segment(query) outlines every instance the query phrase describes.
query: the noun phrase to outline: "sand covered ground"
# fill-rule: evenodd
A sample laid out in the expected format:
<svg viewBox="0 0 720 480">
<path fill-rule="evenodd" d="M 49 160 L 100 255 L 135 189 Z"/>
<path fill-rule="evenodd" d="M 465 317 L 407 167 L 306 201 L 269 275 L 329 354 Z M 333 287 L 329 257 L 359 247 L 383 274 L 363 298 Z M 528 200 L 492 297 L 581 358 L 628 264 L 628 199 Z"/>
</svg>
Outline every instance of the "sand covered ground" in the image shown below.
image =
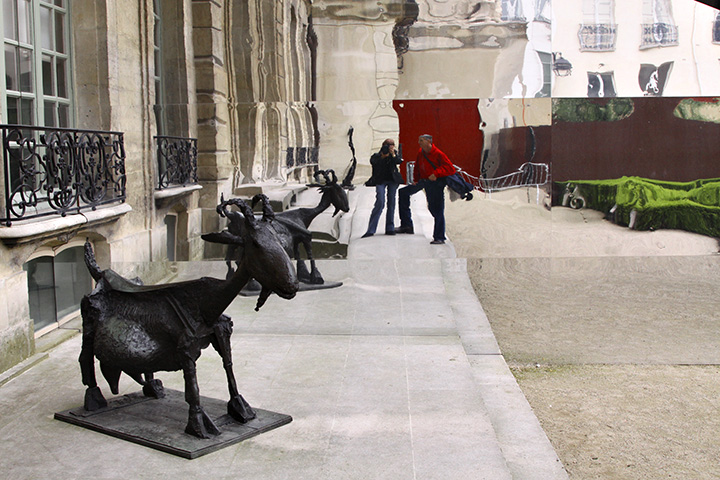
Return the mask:
<svg viewBox="0 0 720 480">
<path fill-rule="evenodd" d="M 506 359 L 572 479 L 720 478 L 720 434 L 720 287 L 720 259 L 718 239 L 677 231 L 638 232 L 607 222 L 599 212 L 554 207 L 550 212 L 544 193 L 538 206 L 535 189 L 494 193 L 491 198 L 480 193 L 470 202 L 447 202 L 447 230 L 459 257 L 467 258 L 469 275 Z"/>
</svg>

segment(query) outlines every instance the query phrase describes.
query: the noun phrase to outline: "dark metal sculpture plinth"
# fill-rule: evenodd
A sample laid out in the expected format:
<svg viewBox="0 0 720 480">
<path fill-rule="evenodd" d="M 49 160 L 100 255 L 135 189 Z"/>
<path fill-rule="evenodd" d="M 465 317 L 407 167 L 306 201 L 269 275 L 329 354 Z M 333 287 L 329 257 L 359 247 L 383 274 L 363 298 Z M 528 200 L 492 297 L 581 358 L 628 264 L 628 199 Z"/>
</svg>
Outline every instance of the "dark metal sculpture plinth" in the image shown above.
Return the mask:
<svg viewBox="0 0 720 480">
<path fill-rule="evenodd" d="M 72 409 L 55 413 L 55 418 L 59 420 L 188 459 L 193 459 L 229 446 L 287 424 L 293 420 L 291 416 L 255 408 L 256 418 L 243 424 L 238 422 L 227 414 L 227 402 L 212 398 L 202 397 L 202 404 L 205 411 L 220 429 L 221 434 L 203 439 L 182 432 L 187 421 L 185 398 L 182 392 L 165 388 L 165 398 L 156 399 L 144 396 L 142 391 L 108 400 L 108 406 L 94 411 L 87 411 L 82 406 Z"/>
</svg>

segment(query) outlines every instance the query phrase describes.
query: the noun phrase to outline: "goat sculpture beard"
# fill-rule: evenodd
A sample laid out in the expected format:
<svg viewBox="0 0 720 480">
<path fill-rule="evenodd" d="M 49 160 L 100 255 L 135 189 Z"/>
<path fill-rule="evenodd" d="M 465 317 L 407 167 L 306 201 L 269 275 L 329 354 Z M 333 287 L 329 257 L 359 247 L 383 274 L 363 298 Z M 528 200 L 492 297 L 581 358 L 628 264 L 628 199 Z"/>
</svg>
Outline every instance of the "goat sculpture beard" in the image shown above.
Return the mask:
<svg viewBox="0 0 720 480">
<path fill-rule="evenodd" d="M 221 433 L 201 407 L 196 375 L 196 362 L 202 350 L 211 344 L 221 355 L 226 372 L 230 397 L 227 407 L 230 416 L 243 423 L 255 417 L 254 411 L 238 392 L 233 372 L 230 341 L 232 322 L 223 312 L 251 277 L 258 278 L 264 291 L 256 307 L 257 311 L 273 291 L 285 299 L 292 299 L 300 286 L 291 262 L 269 225 L 272 219 L 271 211 L 261 220 L 255 219 L 250 208 L 241 201 L 234 201 L 246 214 L 246 228 L 242 238 L 221 233 L 207 235 L 227 243 L 242 243 L 246 246 L 240 267 L 231 278 L 223 280 L 206 277 L 191 281 L 155 286 L 147 286 L 125 279 L 111 270 L 101 271 L 96 264 L 90 243 L 86 243 L 86 263 L 97 284 L 96 288 L 82 300 L 83 340 L 79 361 L 86 390 L 85 410 L 96 410 L 108 404 L 97 386 L 94 369 L 94 357 L 98 358 L 102 372 L 113 393 L 117 394 L 120 374 L 124 372 L 141 384 L 145 395 L 160 398 L 164 395 L 162 383 L 153 378 L 154 372 L 183 370 L 185 381 L 185 398 L 190 407 L 186 433 L 203 438 Z"/>
</svg>

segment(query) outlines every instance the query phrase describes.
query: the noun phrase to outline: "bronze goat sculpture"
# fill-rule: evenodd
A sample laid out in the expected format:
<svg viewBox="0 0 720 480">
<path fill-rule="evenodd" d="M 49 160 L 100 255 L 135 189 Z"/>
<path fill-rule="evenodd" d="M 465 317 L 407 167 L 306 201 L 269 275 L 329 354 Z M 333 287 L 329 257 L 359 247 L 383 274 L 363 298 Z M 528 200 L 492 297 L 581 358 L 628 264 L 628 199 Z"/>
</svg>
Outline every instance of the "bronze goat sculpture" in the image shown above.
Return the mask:
<svg viewBox="0 0 720 480">
<path fill-rule="evenodd" d="M 312 208 L 298 208 L 276 213 L 272 227 L 277 233 L 282 244 L 289 256 L 296 260 L 296 268 L 298 280 L 305 283 L 318 285 L 323 284 L 324 280 L 317 268 L 312 253 L 312 234 L 308 229 L 313 219 L 332 205 L 335 209 L 333 216 L 337 215 L 340 211 L 349 212 L 349 201 L 343 186 L 337 183 L 337 178 L 333 170 L 321 170 L 315 173 L 316 182 L 307 186 L 318 187 L 322 195 L 319 204 Z M 229 220 L 228 231 L 236 235 L 241 235 L 244 227 L 244 223 L 241 214 L 234 212 L 224 212 Z M 235 272 L 230 262 L 237 261 L 242 252 L 242 246 L 230 245 L 226 257 L 226 261 L 228 268 L 228 277 Z M 267 211 L 270 207 L 266 196 L 259 194 L 252 199 L 253 208 L 258 201 L 263 201 L 263 212 Z M 301 244 L 304 248 L 310 264 L 309 272 L 300 254 Z M 318 176 L 324 176 L 325 184 L 318 183 Z"/>
<path fill-rule="evenodd" d="M 185 384 L 185 399 L 189 406 L 188 422 L 184 432 L 202 438 L 219 434 L 220 430 L 202 409 L 196 375 L 196 362 L 204 348 L 211 344 L 222 358 L 227 377 L 230 399 L 227 405 L 228 414 L 242 424 L 255 417 L 255 413 L 238 392 L 232 368 L 231 344 L 232 322 L 223 312 L 250 278 L 256 278 L 263 288 L 255 310 L 260 308 L 272 291 L 285 299 L 293 298 L 298 289 L 298 282 L 292 263 L 271 227 L 272 209 L 261 219 L 255 219 L 250 206 L 235 198 L 218 207 L 219 212 L 229 204 L 236 204 L 244 214 L 244 228 L 242 238 L 226 232 L 203 235 L 204 240 L 228 244 L 244 244 L 243 254 L 236 272 L 225 280 L 206 277 L 195 280 L 148 287 L 126 279 L 111 270 L 101 271 L 96 263 L 90 243 L 85 244 L 86 265 L 98 285 L 81 302 L 83 325 L 82 347 L 79 359 L 83 384 L 87 386 L 84 405 L 86 410 L 96 410 L 107 405 L 95 379 L 94 357 L 98 358 L 101 370 L 113 393 L 117 394 L 120 374 L 124 372 L 143 386 L 145 396 L 160 398 L 164 395 L 162 383 L 153 377 L 154 372 L 183 370 Z"/>
</svg>

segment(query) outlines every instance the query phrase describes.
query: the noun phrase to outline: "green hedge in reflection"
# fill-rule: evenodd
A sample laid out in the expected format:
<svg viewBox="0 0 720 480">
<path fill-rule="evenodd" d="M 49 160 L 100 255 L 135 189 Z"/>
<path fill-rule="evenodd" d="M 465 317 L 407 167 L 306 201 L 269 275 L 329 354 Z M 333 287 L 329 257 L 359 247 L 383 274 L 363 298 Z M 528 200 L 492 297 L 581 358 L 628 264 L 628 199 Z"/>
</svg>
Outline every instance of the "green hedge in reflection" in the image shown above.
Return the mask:
<svg viewBox="0 0 720 480">
<path fill-rule="evenodd" d="M 577 195 L 582 195 L 584 206 L 605 213 L 609 219 L 620 225 L 629 226 L 637 230 L 678 229 L 720 238 L 720 179 L 705 179 L 688 182 L 674 182 L 660 181 L 635 177 L 623 177 L 619 179 L 557 182 L 561 189 L 570 192 L 577 190 Z M 636 211 L 634 221 L 631 214 Z"/>
<path fill-rule="evenodd" d="M 633 99 L 627 98 L 555 98 L 552 102 L 553 121 L 574 122 L 610 122 L 623 120 L 629 116 L 634 112 L 634 104 Z"/>
</svg>

